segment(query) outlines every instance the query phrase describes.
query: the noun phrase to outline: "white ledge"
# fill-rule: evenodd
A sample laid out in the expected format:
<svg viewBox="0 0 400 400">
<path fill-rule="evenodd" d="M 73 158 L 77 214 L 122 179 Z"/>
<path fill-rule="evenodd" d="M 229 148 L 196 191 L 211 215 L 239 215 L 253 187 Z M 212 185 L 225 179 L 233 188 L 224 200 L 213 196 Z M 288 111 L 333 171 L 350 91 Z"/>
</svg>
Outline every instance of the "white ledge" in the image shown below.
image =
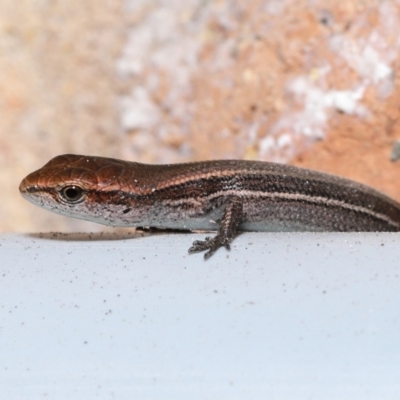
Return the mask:
<svg viewBox="0 0 400 400">
<path fill-rule="evenodd" d="M 231 252 L 221 249 L 205 263 L 201 254 L 188 255 L 187 251 L 193 240 L 206 236 L 197 234 L 175 234 L 132 236 L 90 234 L 0 235 L 1 264 L 0 269 L 1 316 L 0 331 L 0 376 L 2 399 L 19 399 L 200 399 L 393 399 L 399 396 L 400 346 L 399 288 L 400 284 L 400 234 L 311 234 L 244 233 L 235 240 Z"/>
</svg>

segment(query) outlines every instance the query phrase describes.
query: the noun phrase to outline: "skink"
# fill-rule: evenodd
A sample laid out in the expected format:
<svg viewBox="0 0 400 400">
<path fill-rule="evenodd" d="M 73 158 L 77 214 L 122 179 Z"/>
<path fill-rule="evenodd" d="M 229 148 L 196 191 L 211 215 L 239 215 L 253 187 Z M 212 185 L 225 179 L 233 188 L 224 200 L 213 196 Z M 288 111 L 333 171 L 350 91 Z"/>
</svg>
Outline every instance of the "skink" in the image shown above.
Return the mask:
<svg viewBox="0 0 400 400">
<path fill-rule="evenodd" d="M 224 160 L 162 165 L 149 165 L 108 158 L 68 154 L 55 157 L 40 169 L 28 175 L 21 183 L 19 188 L 23 197 L 41 207 L 60 214 L 114 226 L 155 227 L 183 230 L 216 230 L 217 234 L 202 241 L 195 241 L 190 249 L 190 253 L 206 251 L 204 258 L 208 258 L 221 246 L 228 248 L 238 230 L 255 231 L 400 231 L 400 204 L 368 186 L 327 174 L 285 165 L 255 161 Z"/>
</svg>

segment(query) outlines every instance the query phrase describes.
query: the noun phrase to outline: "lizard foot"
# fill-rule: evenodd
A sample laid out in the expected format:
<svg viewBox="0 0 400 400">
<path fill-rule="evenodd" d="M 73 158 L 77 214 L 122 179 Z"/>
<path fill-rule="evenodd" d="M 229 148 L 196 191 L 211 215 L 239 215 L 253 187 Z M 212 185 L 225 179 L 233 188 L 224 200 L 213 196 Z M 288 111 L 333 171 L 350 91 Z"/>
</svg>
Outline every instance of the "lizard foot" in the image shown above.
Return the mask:
<svg viewBox="0 0 400 400">
<path fill-rule="evenodd" d="M 192 246 L 189 249 L 189 253 L 191 254 L 203 251 L 208 250 L 204 255 L 204 259 L 208 259 L 215 253 L 218 248 L 223 247 L 223 246 L 229 250 L 230 250 L 230 245 L 223 240 L 222 240 L 218 235 L 213 238 L 209 237 L 206 237 L 204 241 L 197 240 L 193 242 Z"/>
</svg>

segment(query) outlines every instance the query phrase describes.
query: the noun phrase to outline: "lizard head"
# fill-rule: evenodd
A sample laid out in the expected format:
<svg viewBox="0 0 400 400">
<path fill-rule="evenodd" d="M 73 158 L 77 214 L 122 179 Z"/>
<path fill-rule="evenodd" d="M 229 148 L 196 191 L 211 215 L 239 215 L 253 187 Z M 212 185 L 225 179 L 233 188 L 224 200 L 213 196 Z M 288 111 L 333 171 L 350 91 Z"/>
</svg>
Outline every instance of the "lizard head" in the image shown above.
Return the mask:
<svg viewBox="0 0 400 400">
<path fill-rule="evenodd" d="M 132 178 L 132 168 L 126 168 L 128 163 L 131 167 L 136 164 L 107 158 L 85 156 L 68 154 L 55 157 L 38 170 L 33 172 L 24 178 L 19 187 L 21 195 L 30 202 L 43 208 L 59 214 L 109 225 L 113 224 L 109 217 L 115 210 L 113 206 L 123 210 L 125 199 L 124 182 L 134 182 L 134 179 L 124 179 L 128 177 Z M 130 193 L 134 194 L 134 188 L 130 183 Z"/>
</svg>

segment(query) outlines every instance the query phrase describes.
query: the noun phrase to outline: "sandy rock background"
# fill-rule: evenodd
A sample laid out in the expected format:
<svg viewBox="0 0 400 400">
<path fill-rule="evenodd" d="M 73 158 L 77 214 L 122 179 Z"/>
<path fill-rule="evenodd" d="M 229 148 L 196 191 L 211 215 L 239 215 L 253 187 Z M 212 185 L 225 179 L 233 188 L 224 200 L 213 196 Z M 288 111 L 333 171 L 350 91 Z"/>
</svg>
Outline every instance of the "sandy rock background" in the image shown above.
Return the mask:
<svg viewBox="0 0 400 400">
<path fill-rule="evenodd" d="M 100 226 L 47 213 L 26 202 L 18 193 L 19 182 L 28 173 L 40 167 L 56 154 L 73 153 L 118 157 L 144 162 L 162 163 L 221 158 L 240 158 L 284 162 L 342 175 L 371 185 L 400 201 L 399 163 L 390 162 L 390 155 L 394 141 L 400 138 L 399 116 L 400 92 L 399 70 L 400 32 L 400 1 L 336 1 L 252 0 L 245 2 L 222 0 L 150 0 L 20 1 L 0 0 L 0 180 L 1 188 L 0 227 L 1 231 L 100 230 Z"/>
</svg>

